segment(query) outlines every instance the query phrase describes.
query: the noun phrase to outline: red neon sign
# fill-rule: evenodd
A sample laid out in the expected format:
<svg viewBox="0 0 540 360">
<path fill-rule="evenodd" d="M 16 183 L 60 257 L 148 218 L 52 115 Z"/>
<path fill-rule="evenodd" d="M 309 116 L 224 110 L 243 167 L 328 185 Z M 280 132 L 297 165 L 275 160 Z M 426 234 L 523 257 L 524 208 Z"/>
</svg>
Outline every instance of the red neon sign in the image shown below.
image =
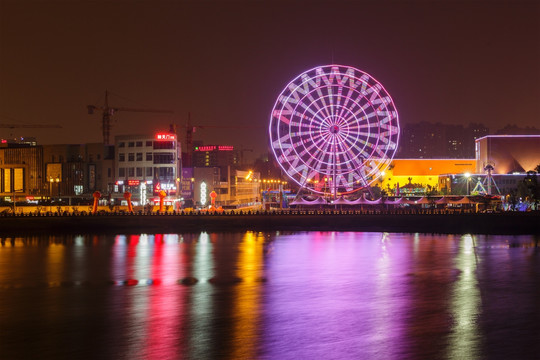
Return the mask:
<svg viewBox="0 0 540 360">
<path fill-rule="evenodd" d="M 176 140 L 176 136 L 173 134 L 157 134 L 156 137 L 157 140 L 164 141 L 164 140 L 167 141 Z"/>
<path fill-rule="evenodd" d="M 140 180 L 129 180 L 127 181 L 128 185 L 129 186 L 138 186 L 140 184 Z"/>
<path fill-rule="evenodd" d="M 194 150 L 204 152 L 212 151 L 216 150 L 221 151 L 230 151 L 234 150 L 234 146 L 223 145 L 217 146 L 213 145 L 210 145 L 206 146 L 200 146 Z"/>
</svg>

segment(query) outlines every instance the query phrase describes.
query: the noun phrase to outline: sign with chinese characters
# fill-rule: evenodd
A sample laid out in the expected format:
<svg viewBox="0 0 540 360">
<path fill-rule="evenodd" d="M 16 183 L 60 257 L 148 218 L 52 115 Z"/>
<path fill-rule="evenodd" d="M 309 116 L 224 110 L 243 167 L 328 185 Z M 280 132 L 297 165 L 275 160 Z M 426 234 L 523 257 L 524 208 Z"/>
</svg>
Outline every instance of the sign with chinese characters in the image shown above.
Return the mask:
<svg viewBox="0 0 540 360">
<path fill-rule="evenodd" d="M 193 168 L 182 168 L 181 190 L 181 196 L 186 199 L 192 199 L 193 197 L 193 190 L 194 190 L 193 186 L 194 182 L 193 175 Z"/>
<path fill-rule="evenodd" d="M 163 183 L 157 182 L 154 187 L 154 195 L 158 195 L 161 190 L 165 191 L 168 195 L 171 195 L 176 194 L 176 185 L 173 183 Z"/>
<path fill-rule="evenodd" d="M 140 184 L 140 180 L 129 180 L 127 181 L 128 185 L 129 186 L 138 186 Z"/>
<path fill-rule="evenodd" d="M 218 150 L 219 151 L 232 151 L 234 150 L 234 146 L 224 145 L 214 146 L 216 145 L 208 145 L 206 146 L 200 146 L 195 148 L 195 151 L 206 152 Z"/>
<path fill-rule="evenodd" d="M 162 134 L 157 134 L 156 136 L 156 140 L 161 141 L 172 141 L 176 140 L 176 135 L 172 134 L 169 134 L 166 133 Z"/>
</svg>

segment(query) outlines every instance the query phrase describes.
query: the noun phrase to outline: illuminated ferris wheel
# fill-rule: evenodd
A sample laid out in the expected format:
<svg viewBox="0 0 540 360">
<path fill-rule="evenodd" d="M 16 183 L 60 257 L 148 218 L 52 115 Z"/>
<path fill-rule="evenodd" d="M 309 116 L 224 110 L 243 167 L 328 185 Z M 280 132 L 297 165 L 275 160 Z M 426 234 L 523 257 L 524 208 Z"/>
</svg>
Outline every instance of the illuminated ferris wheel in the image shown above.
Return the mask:
<svg viewBox="0 0 540 360">
<path fill-rule="evenodd" d="M 383 171 L 388 167 L 397 149 L 399 134 L 398 114 L 392 99 L 388 93 L 380 83 L 368 74 L 350 66 L 328 65 L 314 68 L 303 73 L 290 82 L 278 97 L 271 114 L 269 129 L 271 145 L 276 159 L 281 167 L 290 178 L 302 187 L 321 194 L 327 193 L 335 195 L 349 193 L 366 187 L 382 175 Z"/>
</svg>

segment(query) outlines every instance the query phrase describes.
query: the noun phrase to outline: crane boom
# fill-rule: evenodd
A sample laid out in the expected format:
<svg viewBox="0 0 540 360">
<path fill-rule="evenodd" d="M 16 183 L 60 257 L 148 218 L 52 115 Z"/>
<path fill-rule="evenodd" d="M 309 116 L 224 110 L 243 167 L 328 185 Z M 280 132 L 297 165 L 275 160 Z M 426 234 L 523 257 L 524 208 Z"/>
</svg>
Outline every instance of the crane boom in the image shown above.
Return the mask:
<svg viewBox="0 0 540 360">
<path fill-rule="evenodd" d="M 174 113 L 170 110 L 150 109 L 141 109 L 121 107 L 113 107 L 109 106 L 108 101 L 108 91 L 105 91 L 105 101 L 104 106 L 87 105 L 88 114 L 93 114 L 95 110 L 102 111 L 102 126 L 103 138 L 104 144 L 109 144 L 110 133 L 111 127 L 111 117 L 114 113 L 119 111 L 136 112 L 168 113 Z"/>
<path fill-rule="evenodd" d="M 6 124 L 0 123 L 0 128 L 8 128 L 12 129 L 17 128 L 62 128 L 61 126 L 56 124 L 52 125 L 38 124 Z"/>
</svg>

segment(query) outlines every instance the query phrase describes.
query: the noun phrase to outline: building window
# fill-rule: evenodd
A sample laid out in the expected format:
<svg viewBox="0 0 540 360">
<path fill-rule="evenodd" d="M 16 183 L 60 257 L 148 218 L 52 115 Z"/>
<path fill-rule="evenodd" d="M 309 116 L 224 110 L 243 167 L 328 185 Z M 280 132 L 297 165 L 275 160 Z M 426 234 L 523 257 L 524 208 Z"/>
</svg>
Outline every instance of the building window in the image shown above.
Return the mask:
<svg viewBox="0 0 540 360">
<path fill-rule="evenodd" d="M 146 153 L 146 161 L 152 161 L 152 153 Z"/>
<path fill-rule="evenodd" d="M 142 161 L 143 157 L 143 154 L 141 153 L 137 153 L 136 156 L 136 161 Z"/>
<path fill-rule="evenodd" d="M 132 168 L 128 168 L 128 176 L 131 178 L 135 176 L 135 168 L 131 167 Z"/>
<path fill-rule="evenodd" d="M 156 172 L 157 178 L 159 178 L 161 180 L 169 180 L 173 179 L 174 175 L 174 168 L 172 167 L 158 167 L 160 168 L 156 168 Z"/>
<path fill-rule="evenodd" d="M 136 147 L 142 147 L 143 142 L 141 141 L 137 141 L 136 143 Z"/>
<path fill-rule="evenodd" d="M 107 168 L 108 179 L 109 178 L 111 178 L 112 169 L 111 168 Z"/>
<path fill-rule="evenodd" d="M 125 142 L 120 142 L 119 144 L 119 148 L 124 148 L 125 146 Z"/>
<path fill-rule="evenodd" d="M 134 161 L 135 157 L 134 158 L 134 153 L 129 153 L 128 156 L 128 161 Z"/>
<path fill-rule="evenodd" d="M 125 161 L 125 153 L 119 153 L 119 161 L 121 162 Z"/>
<path fill-rule="evenodd" d="M 173 164 L 174 162 L 174 153 L 155 153 L 154 155 L 154 159 L 153 163 L 156 164 Z"/>
<path fill-rule="evenodd" d="M 152 178 L 152 169 L 154 168 L 150 167 L 147 167 L 146 170 L 146 177 L 151 178 Z"/>
<path fill-rule="evenodd" d="M 119 176 L 120 178 L 125 177 L 125 168 L 121 167 L 120 169 L 119 167 Z"/>
<path fill-rule="evenodd" d="M 134 147 L 134 142 L 129 142 L 128 145 L 128 147 Z"/>
<path fill-rule="evenodd" d="M 151 140 L 147 140 L 146 142 L 146 146 L 149 147 L 150 147 L 154 144 L 153 143 Z"/>
<path fill-rule="evenodd" d="M 137 167 L 136 170 L 136 176 L 138 177 L 142 177 L 143 175 L 143 168 L 139 167 Z"/>
<path fill-rule="evenodd" d="M 155 141 L 153 145 L 153 148 L 156 149 L 174 149 L 175 147 L 175 142 L 173 141 Z"/>
</svg>

